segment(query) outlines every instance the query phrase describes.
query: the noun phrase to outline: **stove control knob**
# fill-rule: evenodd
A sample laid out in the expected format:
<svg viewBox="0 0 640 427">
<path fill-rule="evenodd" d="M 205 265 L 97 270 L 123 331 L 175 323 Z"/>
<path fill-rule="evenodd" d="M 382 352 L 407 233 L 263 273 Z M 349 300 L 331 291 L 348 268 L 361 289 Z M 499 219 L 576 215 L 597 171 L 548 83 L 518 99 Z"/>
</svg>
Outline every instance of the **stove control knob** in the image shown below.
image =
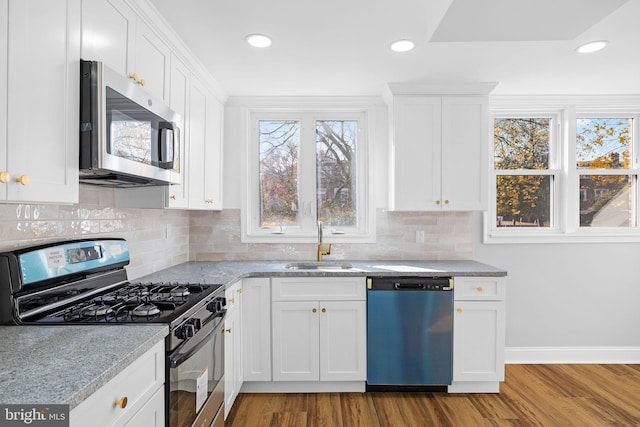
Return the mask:
<svg viewBox="0 0 640 427">
<path fill-rule="evenodd" d="M 193 324 L 186 323 L 176 328 L 174 334 L 178 339 L 185 339 L 193 337 L 195 333 L 195 329 Z"/>
<path fill-rule="evenodd" d="M 190 318 L 192 319 L 188 319 L 185 323 L 185 326 L 189 327 L 190 325 L 192 328 L 194 333 L 198 332 L 201 328 L 201 320 L 198 318 Z"/>
</svg>

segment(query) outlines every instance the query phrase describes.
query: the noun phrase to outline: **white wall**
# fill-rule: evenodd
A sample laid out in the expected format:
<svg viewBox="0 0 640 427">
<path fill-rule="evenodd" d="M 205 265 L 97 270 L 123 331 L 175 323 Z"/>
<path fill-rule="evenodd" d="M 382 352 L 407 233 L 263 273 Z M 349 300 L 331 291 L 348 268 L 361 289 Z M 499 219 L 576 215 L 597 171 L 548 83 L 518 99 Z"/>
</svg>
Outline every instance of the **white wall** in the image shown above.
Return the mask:
<svg viewBox="0 0 640 427">
<path fill-rule="evenodd" d="M 596 347 L 634 347 L 635 354 L 640 354 L 640 243 L 534 244 L 483 244 L 481 240 L 482 232 L 482 214 L 476 213 L 473 220 L 474 259 L 508 270 L 506 322 L 506 347 L 511 348 L 535 347 L 547 349 L 559 347 L 583 347 L 597 351 Z"/>
</svg>

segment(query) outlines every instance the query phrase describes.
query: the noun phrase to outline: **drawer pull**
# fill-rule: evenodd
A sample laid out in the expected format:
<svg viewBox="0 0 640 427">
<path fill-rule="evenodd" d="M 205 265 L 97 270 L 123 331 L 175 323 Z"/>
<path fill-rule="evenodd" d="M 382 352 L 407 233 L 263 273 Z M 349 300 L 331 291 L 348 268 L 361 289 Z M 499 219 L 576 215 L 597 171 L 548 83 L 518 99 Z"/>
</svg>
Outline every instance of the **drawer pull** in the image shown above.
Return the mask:
<svg viewBox="0 0 640 427">
<path fill-rule="evenodd" d="M 28 175 L 21 175 L 21 176 L 15 179 L 15 181 L 19 183 L 24 186 L 25 186 L 29 185 L 30 181 L 30 179 Z"/>
<path fill-rule="evenodd" d="M 457 313 L 462 313 L 463 309 L 462 311 L 462 308 L 457 308 Z"/>
<path fill-rule="evenodd" d="M 324 313 L 327 311 L 326 308 L 322 308 L 321 311 Z"/>
<path fill-rule="evenodd" d="M 125 396 L 122 397 L 114 402 L 116 406 L 121 407 L 119 408 L 123 409 L 127 406 L 128 400 L 129 399 Z"/>
<path fill-rule="evenodd" d="M 316 313 L 317 311 L 316 307 L 315 309 L 314 307 L 312 310 L 312 313 Z"/>
<path fill-rule="evenodd" d="M 483 292 L 483 288 L 481 287 L 477 287 L 477 291 L 479 292 Z"/>
</svg>

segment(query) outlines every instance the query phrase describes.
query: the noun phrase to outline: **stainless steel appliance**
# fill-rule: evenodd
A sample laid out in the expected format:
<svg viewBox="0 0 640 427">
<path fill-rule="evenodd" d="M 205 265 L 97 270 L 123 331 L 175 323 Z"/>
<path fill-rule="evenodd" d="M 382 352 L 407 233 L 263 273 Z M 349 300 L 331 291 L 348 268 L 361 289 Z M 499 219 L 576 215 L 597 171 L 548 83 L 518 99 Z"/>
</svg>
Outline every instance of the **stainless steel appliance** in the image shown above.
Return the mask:
<svg viewBox="0 0 640 427">
<path fill-rule="evenodd" d="M 80 111 L 80 182 L 110 187 L 132 187 L 154 185 L 181 184 L 180 138 L 179 115 L 161 102 L 151 97 L 132 80 L 115 72 L 100 62 L 82 60 L 81 64 Z"/>
<path fill-rule="evenodd" d="M 158 323 L 168 324 L 170 332 L 166 339 L 165 416 L 167 427 L 223 425 L 224 376 L 224 347 L 223 328 L 226 311 L 223 286 L 215 284 L 179 283 L 144 283 L 128 281 L 125 267 L 130 261 L 127 241 L 120 239 L 80 240 L 44 245 L 0 254 L 0 324 L 71 324 Z"/>
<path fill-rule="evenodd" d="M 368 292 L 367 297 L 367 391 L 445 391 L 452 381 L 453 313 L 453 279 L 443 277 L 373 277 L 367 279 Z"/>
</svg>

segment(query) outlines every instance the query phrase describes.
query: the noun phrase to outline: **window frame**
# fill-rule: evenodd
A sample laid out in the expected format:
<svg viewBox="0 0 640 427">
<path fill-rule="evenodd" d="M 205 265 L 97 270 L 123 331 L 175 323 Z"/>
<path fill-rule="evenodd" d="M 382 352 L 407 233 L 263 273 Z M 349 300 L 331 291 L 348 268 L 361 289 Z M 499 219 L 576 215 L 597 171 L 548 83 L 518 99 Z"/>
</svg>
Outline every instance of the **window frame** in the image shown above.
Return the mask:
<svg viewBox="0 0 640 427">
<path fill-rule="evenodd" d="M 346 108 L 337 106 L 316 108 L 252 108 L 247 110 L 247 130 L 246 145 L 247 161 L 244 190 L 242 219 L 241 226 L 242 230 L 241 241 L 248 243 L 318 243 L 316 181 L 316 122 L 324 120 L 358 120 L 358 135 L 356 155 L 356 188 L 357 226 L 334 228 L 325 225 L 323 229 L 325 243 L 369 243 L 375 241 L 375 208 L 371 185 L 371 141 L 373 132 L 371 121 L 371 108 L 356 107 Z M 262 120 L 285 120 L 300 120 L 301 134 L 299 168 L 300 172 L 299 179 L 307 184 L 299 189 L 301 215 L 300 226 L 291 226 L 264 228 L 259 227 L 260 210 L 259 177 L 259 165 L 260 159 L 258 123 Z"/>
<path fill-rule="evenodd" d="M 558 124 L 556 146 L 554 150 L 557 170 L 556 193 L 553 197 L 552 214 L 556 219 L 557 227 L 536 229 L 497 227 L 495 223 L 496 213 L 496 176 L 503 174 L 510 175 L 515 174 L 513 170 L 500 171 L 497 175 L 494 166 L 494 145 L 493 132 L 490 141 L 490 209 L 483 214 L 483 242 L 488 244 L 537 243 L 575 243 L 640 242 L 640 100 L 640 96 L 575 96 L 571 97 L 541 96 L 490 96 L 491 127 L 493 130 L 494 118 L 515 117 L 547 117 L 553 113 L 558 115 Z M 610 118 L 633 117 L 632 142 L 633 169 L 608 170 L 603 174 L 622 175 L 632 175 L 634 179 L 633 195 L 635 199 L 632 207 L 634 211 L 635 227 L 580 227 L 580 190 L 579 181 L 581 175 L 598 175 L 604 170 L 600 169 L 586 170 L 576 168 L 576 141 L 577 119 L 582 117 L 587 118 Z"/>
</svg>

